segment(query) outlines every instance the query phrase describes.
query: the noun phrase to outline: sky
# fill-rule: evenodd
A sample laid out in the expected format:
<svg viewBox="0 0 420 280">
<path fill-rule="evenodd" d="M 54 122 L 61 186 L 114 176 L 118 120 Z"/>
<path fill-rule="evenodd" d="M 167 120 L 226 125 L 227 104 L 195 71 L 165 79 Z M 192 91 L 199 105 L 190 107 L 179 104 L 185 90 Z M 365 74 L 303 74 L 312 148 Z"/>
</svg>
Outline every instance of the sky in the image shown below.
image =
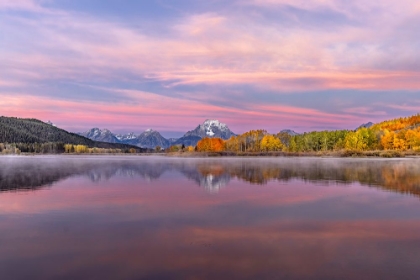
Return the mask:
<svg viewBox="0 0 420 280">
<path fill-rule="evenodd" d="M 298 0 L 78 0 L 0 0 L 0 115 L 48 120 L 69 131 L 80 132 L 94 127 L 107 128 L 116 133 L 141 132 L 149 128 L 157 130 L 167 137 L 177 137 L 208 119 L 217 119 L 227 124 L 234 133 L 241 133 L 254 129 L 265 129 L 274 134 L 283 129 L 292 129 L 298 132 L 317 130 L 353 129 L 361 124 L 420 113 L 420 2 L 416 0 L 320 0 L 316 1 Z"/>
</svg>

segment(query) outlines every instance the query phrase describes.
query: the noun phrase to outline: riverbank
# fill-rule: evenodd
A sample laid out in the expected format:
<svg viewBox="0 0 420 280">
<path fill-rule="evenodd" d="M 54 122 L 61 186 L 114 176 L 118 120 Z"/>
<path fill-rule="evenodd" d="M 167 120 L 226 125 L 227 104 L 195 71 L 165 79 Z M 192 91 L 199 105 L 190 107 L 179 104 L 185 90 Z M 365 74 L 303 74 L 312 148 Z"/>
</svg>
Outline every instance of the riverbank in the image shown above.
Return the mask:
<svg viewBox="0 0 420 280">
<path fill-rule="evenodd" d="M 150 156 L 155 156 L 189 158 L 223 157 L 320 157 L 343 158 L 393 158 L 416 157 L 420 157 L 420 152 L 414 151 L 395 151 L 389 150 L 385 151 L 330 151 L 308 152 L 230 152 L 226 151 L 220 152 L 198 152 L 194 151 L 192 152 L 184 151 L 164 153 L 137 153 L 133 154 L 127 153 L 63 153 L 59 154 L 47 153 L 43 154 L 35 153 L 22 153 L 18 154 L 4 153 L 0 153 L 0 156 L 38 156 L 42 155 L 49 156 L 53 155 L 68 156 L 122 156 L 127 157 Z"/>
<path fill-rule="evenodd" d="M 420 157 L 420 152 L 412 151 L 395 151 L 390 150 L 386 151 L 331 151 L 309 152 L 237 152 L 176 152 L 166 153 L 165 155 L 172 157 L 241 157 L 325 157 L 342 158 L 355 157 L 364 158 L 368 157 L 375 158 L 392 158 L 415 157 Z"/>
</svg>

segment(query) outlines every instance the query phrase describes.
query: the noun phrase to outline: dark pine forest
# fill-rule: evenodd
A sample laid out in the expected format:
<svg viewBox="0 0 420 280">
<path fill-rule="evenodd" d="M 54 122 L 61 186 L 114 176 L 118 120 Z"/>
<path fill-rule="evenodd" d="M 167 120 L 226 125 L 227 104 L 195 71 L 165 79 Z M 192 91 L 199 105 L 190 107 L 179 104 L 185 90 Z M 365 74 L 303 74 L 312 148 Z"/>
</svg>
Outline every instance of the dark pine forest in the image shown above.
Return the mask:
<svg viewBox="0 0 420 280">
<path fill-rule="evenodd" d="M 94 141 L 76 134 L 68 132 L 64 130 L 36 119 L 24 119 L 9 117 L 0 117 L 0 152 L 9 151 L 12 153 L 20 152 L 37 153 L 65 153 L 65 147 L 69 144 L 74 145 L 74 150 L 82 147 L 85 149 L 97 149 L 94 151 L 103 152 L 141 152 L 145 150 L 134 146 L 122 144 L 99 142 Z"/>
</svg>

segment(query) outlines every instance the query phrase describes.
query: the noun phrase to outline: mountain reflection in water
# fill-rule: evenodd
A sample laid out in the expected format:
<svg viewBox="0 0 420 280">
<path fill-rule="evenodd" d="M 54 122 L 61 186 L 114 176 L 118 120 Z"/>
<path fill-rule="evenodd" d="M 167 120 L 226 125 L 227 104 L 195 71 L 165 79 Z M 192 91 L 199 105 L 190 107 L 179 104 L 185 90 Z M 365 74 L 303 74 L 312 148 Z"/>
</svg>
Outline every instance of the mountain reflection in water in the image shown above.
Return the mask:
<svg viewBox="0 0 420 280">
<path fill-rule="evenodd" d="M 108 180 L 115 176 L 132 177 L 138 177 L 149 181 L 158 180 L 166 172 L 175 171 L 194 181 L 209 192 L 217 192 L 222 188 L 227 186 L 231 180 L 235 179 L 258 185 L 263 185 L 273 180 L 286 182 L 295 179 L 317 183 L 343 185 L 357 182 L 363 185 L 383 188 L 387 190 L 420 196 L 420 159 L 346 159 L 312 158 L 222 158 L 200 159 L 153 157 L 79 157 L 63 156 L 61 157 L 6 157 L 0 158 L 0 191 L 10 191 L 33 190 L 49 186 L 55 182 L 74 176 L 87 176 L 94 182 Z"/>
<path fill-rule="evenodd" d="M 333 159 L 311 158 L 212 158 L 200 159 L 136 156 L 43 156 L 25 157 L 0 157 L 0 279 L 24 280 L 75 279 L 300 279 L 342 279 L 346 280 L 397 279 L 417 279 L 420 274 L 420 246 L 419 159 Z"/>
</svg>

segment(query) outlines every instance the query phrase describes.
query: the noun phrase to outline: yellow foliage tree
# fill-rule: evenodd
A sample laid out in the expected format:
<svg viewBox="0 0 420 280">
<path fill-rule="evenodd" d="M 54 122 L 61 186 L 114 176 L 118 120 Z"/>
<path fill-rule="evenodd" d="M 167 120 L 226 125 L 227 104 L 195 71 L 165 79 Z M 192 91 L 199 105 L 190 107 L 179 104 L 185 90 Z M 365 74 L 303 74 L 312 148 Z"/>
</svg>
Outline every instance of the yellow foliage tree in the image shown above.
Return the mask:
<svg viewBox="0 0 420 280">
<path fill-rule="evenodd" d="M 283 146 L 280 140 L 272 135 L 265 135 L 262 139 L 260 143 L 260 147 L 262 151 L 281 151 L 283 147 Z"/>
<path fill-rule="evenodd" d="M 417 150 L 420 146 L 420 131 L 408 130 L 407 132 L 406 130 L 405 137 L 406 141 L 407 149 Z"/>
<path fill-rule="evenodd" d="M 386 129 L 384 130 L 384 134 L 382 137 L 380 142 L 381 142 L 382 147 L 386 150 L 390 150 L 394 149 L 394 140 L 395 134 L 394 132 L 390 132 Z"/>
<path fill-rule="evenodd" d="M 394 137 L 393 145 L 395 150 L 399 150 L 403 151 L 407 149 L 407 146 L 405 140 L 397 137 Z"/>
<path fill-rule="evenodd" d="M 87 146 L 83 145 L 77 145 L 75 148 L 75 152 L 78 153 L 87 153 L 89 150 Z"/>
<path fill-rule="evenodd" d="M 370 130 L 366 128 L 362 128 L 354 132 L 349 132 L 346 136 L 344 140 L 344 145 L 345 149 L 350 150 L 364 151 L 370 149 L 375 148 L 376 144 L 375 145 L 376 140 L 375 136 L 372 130 Z"/>
<path fill-rule="evenodd" d="M 64 145 L 65 153 L 72 153 L 74 150 L 73 145 L 71 144 L 66 144 Z"/>
</svg>

